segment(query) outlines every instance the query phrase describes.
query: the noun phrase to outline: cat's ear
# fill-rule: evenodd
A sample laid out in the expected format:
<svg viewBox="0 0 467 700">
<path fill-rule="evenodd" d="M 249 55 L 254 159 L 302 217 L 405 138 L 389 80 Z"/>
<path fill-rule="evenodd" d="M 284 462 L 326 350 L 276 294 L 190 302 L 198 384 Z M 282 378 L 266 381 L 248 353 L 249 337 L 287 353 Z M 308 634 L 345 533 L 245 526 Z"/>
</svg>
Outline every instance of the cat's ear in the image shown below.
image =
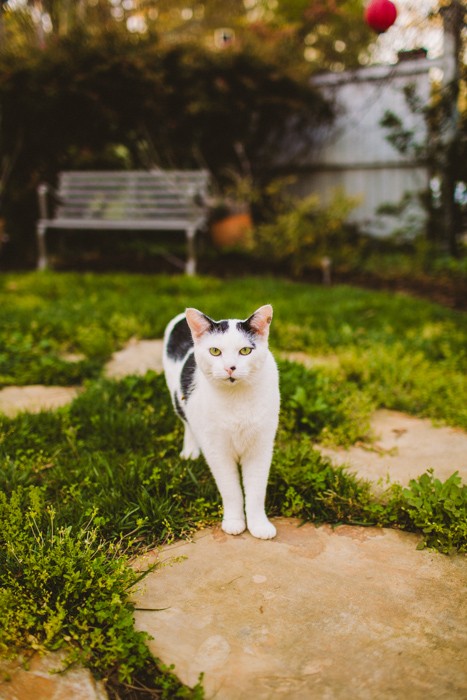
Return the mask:
<svg viewBox="0 0 467 700">
<path fill-rule="evenodd" d="M 198 339 L 206 332 L 212 328 L 213 323 L 211 319 L 201 312 L 194 308 L 187 308 L 185 312 L 186 319 L 192 333 L 193 339 Z"/>
<path fill-rule="evenodd" d="M 267 337 L 269 333 L 269 327 L 271 323 L 273 314 L 273 309 L 271 305 L 267 304 L 257 309 L 249 318 L 246 323 L 256 334 Z"/>
</svg>

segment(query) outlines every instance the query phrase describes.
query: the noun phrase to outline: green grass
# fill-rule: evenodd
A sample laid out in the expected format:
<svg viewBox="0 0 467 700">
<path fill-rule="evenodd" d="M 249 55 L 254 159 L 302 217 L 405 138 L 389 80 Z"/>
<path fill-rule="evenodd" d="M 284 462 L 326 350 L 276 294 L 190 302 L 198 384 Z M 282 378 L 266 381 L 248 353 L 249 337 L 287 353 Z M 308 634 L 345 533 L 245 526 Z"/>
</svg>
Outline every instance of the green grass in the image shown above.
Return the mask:
<svg viewBox="0 0 467 700">
<path fill-rule="evenodd" d="M 0 372 L 3 384 L 85 382 L 85 389 L 71 405 L 57 411 L 0 419 L 0 652 L 66 648 L 69 661 L 81 661 L 106 682 L 112 697 L 133 697 L 127 687 L 140 683 L 152 689 L 152 697 L 202 698 L 202 688 L 188 689 L 149 655 L 145 636 L 134 631 L 129 593 L 139 578 L 128 566 L 128 557 L 143 548 L 168 542 L 220 519 L 220 500 L 203 458 L 188 463 L 179 458 L 182 439 L 181 425 L 174 415 L 163 377 L 153 373 L 116 382 L 100 377 L 103 362 L 130 337 L 160 337 L 168 320 L 187 305 L 198 306 L 216 319 L 231 315 L 244 317 L 262 303 L 273 303 L 272 345 L 276 351 L 297 350 L 337 358 L 338 362 L 310 369 L 285 361 L 280 363 L 282 404 L 280 425 L 268 491 L 268 509 L 271 515 L 293 516 L 307 521 L 389 526 L 421 533 L 421 544 L 448 553 L 467 551 L 467 489 L 456 474 L 442 484 L 425 464 L 420 464 L 420 476 L 406 488 L 395 486 L 376 499 L 368 483 L 358 480 L 344 468 L 336 468 L 311 447 L 317 441 L 346 445 L 369 438 L 369 420 L 374 407 L 399 408 L 466 428 L 466 316 L 426 302 L 345 287 L 327 289 L 269 279 L 218 280 L 120 275 L 99 276 L 50 274 L 7 275 L 0 278 Z M 66 353 L 82 353 L 80 362 L 67 362 Z"/>
<path fill-rule="evenodd" d="M 330 289 L 265 278 L 247 278 L 226 281 L 212 278 L 195 279 L 161 276 L 45 274 L 24 274 L 0 276 L 0 386 L 38 383 L 67 385 L 98 377 L 105 361 L 131 337 L 158 338 L 170 318 L 188 305 L 198 306 L 216 319 L 228 315 L 244 317 L 265 301 L 274 304 L 275 314 L 271 335 L 272 348 L 282 351 L 298 350 L 321 355 L 335 354 L 342 361 L 338 379 L 356 387 L 378 405 L 443 420 L 467 429 L 467 322 L 465 314 L 402 295 L 394 295 L 338 286 Z M 79 361 L 67 362 L 68 353 L 79 354 Z"/>
</svg>

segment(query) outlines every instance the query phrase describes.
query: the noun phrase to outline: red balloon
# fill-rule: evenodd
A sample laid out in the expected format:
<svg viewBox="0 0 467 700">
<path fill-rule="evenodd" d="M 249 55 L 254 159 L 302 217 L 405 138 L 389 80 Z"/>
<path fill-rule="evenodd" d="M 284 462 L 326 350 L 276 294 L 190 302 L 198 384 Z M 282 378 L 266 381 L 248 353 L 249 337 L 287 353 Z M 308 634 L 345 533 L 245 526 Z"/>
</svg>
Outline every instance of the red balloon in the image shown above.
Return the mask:
<svg viewBox="0 0 467 700">
<path fill-rule="evenodd" d="M 391 0 L 371 0 L 367 7 L 366 7 L 364 16 L 367 23 L 372 29 L 378 33 L 384 33 L 388 28 L 394 24 L 397 16 L 397 8 Z"/>
</svg>

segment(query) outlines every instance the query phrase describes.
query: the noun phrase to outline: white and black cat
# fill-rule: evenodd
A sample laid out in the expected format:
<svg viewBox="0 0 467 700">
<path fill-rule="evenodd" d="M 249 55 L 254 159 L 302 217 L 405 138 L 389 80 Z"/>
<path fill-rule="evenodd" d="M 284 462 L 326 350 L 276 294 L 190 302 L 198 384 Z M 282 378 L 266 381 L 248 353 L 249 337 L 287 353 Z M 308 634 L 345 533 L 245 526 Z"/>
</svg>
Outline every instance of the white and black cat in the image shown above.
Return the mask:
<svg viewBox="0 0 467 700">
<path fill-rule="evenodd" d="M 222 528 L 227 534 L 238 535 L 247 528 L 253 536 L 264 539 L 272 538 L 277 533 L 274 525 L 267 519 L 264 508 L 267 483 L 278 420 L 280 400 L 278 368 L 268 346 L 269 329 L 273 312 L 272 305 L 263 305 L 246 320 L 234 319 L 215 321 L 196 309 L 189 308 L 170 322 L 165 330 L 163 362 L 167 383 L 175 409 L 185 426 L 182 458 L 195 460 L 202 452 L 212 472 L 223 501 L 223 515 Z M 245 504 L 237 466 L 241 465 Z"/>
</svg>

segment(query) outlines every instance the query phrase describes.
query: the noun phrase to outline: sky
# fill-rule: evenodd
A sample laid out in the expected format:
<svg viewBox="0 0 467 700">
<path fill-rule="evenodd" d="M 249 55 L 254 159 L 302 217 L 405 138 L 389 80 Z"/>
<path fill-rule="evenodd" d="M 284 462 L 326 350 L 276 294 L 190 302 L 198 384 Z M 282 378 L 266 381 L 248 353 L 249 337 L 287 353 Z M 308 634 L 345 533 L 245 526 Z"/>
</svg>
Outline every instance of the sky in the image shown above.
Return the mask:
<svg viewBox="0 0 467 700">
<path fill-rule="evenodd" d="M 398 12 L 395 24 L 385 33 L 381 35 L 376 39 L 373 50 L 373 61 L 379 63 L 392 63 L 397 61 L 397 52 L 401 50 L 409 50 L 423 47 L 428 50 L 428 58 L 436 58 L 443 53 L 442 36 L 442 29 L 441 20 L 428 22 L 429 15 L 437 6 L 436 0 L 393 0 Z"/>
</svg>

